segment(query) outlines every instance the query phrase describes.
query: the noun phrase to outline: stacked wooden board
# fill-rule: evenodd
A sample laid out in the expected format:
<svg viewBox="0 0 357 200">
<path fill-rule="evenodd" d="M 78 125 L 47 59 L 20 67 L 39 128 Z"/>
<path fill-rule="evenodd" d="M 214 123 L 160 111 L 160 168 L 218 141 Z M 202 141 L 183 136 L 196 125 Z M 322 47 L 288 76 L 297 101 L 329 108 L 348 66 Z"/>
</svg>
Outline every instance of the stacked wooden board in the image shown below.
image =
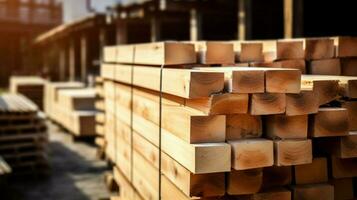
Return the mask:
<svg viewBox="0 0 357 200">
<path fill-rule="evenodd" d="M 38 107 L 32 102 L 22 95 L 6 94 L 0 96 L 0 154 L 4 160 L 11 166 L 13 175 L 32 174 L 41 174 L 48 172 L 49 168 L 46 149 L 48 142 L 47 128 L 44 117 L 38 112 Z"/>
<path fill-rule="evenodd" d="M 80 137 L 95 136 L 95 117 L 96 113 L 95 108 L 95 97 L 96 93 L 94 88 L 85 88 L 83 84 L 78 82 L 48 82 L 46 85 L 46 98 L 45 111 L 51 119 L 59 124 L 66 129 L 76 137 Z"/>
<path fill-rule="evenodd" d="M 259 41 L 244 41 L 234 42 L 236 54 L 236 61 L 238 65 L 247 64 L 253 66 L 293 68 L 300 69 L 304 74 L 323 75 L 357 76 L 357 71 L 356 67 L 357 61 L 357 37 L 345 37 L 304 38 L 299 39 Z"/>
<path fill-rule="evenodd" d="M 352 100 L 357 88 L 353 77 L 339 77 L 301 75 L 302 71 L 300 67 L 287 68 L 279 66 L 275 68 L 268 64 L 264 67 L 244 67 L 242 63 L 234 65 L 234 57 L 238 57 L 249 65 L 256 64 L 250 52 L 234 52 L 235 43 L 223 42 L 202 42 L 193 44 L 172 42 L 109 47 L 105 48 L 105 58 L 101 70 L 104 79 L 105 123 L 106 155 L 115 164 L 114 176 L 120 187 L 120 198 L 125 199 L 172 199 L 297 199 L 344 199 L 354 194 L 349 191 L 343 198 L 345 185 L 351 190 L 354 175 L 346 162 L 353 166 L 354 154 L 357 150 L 355 143 L 353 129 L 349 128 L 355 114 L 343 108 L 331 108 L 337 100 Z M 334 168 L 338 168 L 338 173 L 350 173 L 347 181 L 326 173 Z M 352 161 L 336 159 L 345 163 L 333 164 L 336 153 L 348 154 Z M 333 140 L 334 152 L 325 150 L 321 147 L 327 144 L 325 140 Z M 270 55 L 278 55 L 271 48 L 265 47 L 271 50 Z M 296 59 L 304 59 L 304 50 L 302 56 Z M 213 67 L 208 65 L 219 65 L 223 67 Z M 280 56 L 288 60 L 290 56 Z"/>
<path fill-rule="evenodd" d="M 97 77 L 95 82 L 96 82 L 95 86 L 96 94 L 95 107 L 97 112 L 95 118 L 95 123 L 96 135 L 95 142 L 98 148 L 97 154 L 99 158 L 105 158 L 105 146 L 106 144 L 104 136 L 105 122 L 105 114 L 104 97 L 103 82 L 103 78 L 99 76 Z"/>
<path fill-rule="evenodd" d="M 46 81 L 40 77 L 32 76 L 12 76 L 10 79 L 10 92 L 16 94 L 21 94 L 25 96 L 35 103 L 40 109 L 41 110 L 43 110 L 44 90 L 45 85 Z"/>
</svg>

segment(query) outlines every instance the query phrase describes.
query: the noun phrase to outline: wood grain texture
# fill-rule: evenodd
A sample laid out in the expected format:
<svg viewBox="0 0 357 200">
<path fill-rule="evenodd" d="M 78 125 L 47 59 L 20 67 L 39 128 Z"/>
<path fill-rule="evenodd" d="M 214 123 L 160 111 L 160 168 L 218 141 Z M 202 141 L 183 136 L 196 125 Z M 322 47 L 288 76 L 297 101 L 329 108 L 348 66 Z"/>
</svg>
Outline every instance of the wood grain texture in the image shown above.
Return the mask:
<svg viewBox="0 0 357 200">
<path fill-rule="evenodd" d="M 257 43 L 251 42 L 249 43 L 241 43 L 241 45 L 239 55 L 239 62 L 256 62 L 263 61 L 263 44 L 258 42 Z"/>
<path fill-rule="evenodd" d="M 298 93 L 300 92 L 301 72 L 300 70 L 290 69 L 283 69 L 281 70 L 267 70 L 265 74 L 265 82 L 266 92 L 271 93 Z"/>
<path fill-rule="evenodd" d="M 286 97 L 286 115 L 289 116 L 304 115 L 309 114 L 313 114 L 318 112 L 319 104 L 319 102 L 315 95 L 316 94 L 312 91 L 304 90 L 306 91 L 302 91 L 298 94 L 287 94 Z"/>
<path fill-rule="evenodd" d="M 283 115 L 270 115 L 265 117 L 265 121 L 266 133 L 269 138 L 276 139 L 278 138 L 283 139 L 302 139 L 307 138 L 308 122 L 308 116 L 306 115 L 289 116 Z"/>
<path fill-rule="evenodd" d="M 277 40 L 276 45 L 276 59 L 279 60 L 299 59 L 304 59 L 305 55 L 304 56 L 303 41 L 301 40 Z"/>
<path fill-rule="evenodd" d="M 342 71 L 340 59 L 336 58 L 331 58 L 333 59 L 314 60 L 309 62 L 308 69 L 309 74 L 322 75 L 339 75 L 343 74 L 340 72 Z"/>
<path fill-rule="evenodd" d="M 204 64 L 233 64 L 235 61 L 235 55 L 233 47 L 233 44 L 222 42 L 207 41 L 205 42 L 196 42 L 194 43 L 196 52 L 198 58 L 197 59 L 199 63 Z"/>
<path fill-rule="evenodd" d="M 274 162 L 273 147 L 273 143 L 271 140 L 261 139 L 241 139 L 243 140 L 227 141 L 231 145 L 232 151 L 232 168 L 238 170 L 243 170 L 257 168 L 272 166 Z"/>
<path fill-rule="evenodd" d="M 290 60 L 284 60 L 274 61 L 274 67 L 289 68 L 296 69 L 300 70 L 302 74 L 306 74 L 306 63 L 304 59 L 292 59 Z"/>
<path fill-rule="evenodd" d="M 275 163 L 276 166 L 287 166 L 303 164 L 311 163 L 312 161 L 312 145 L 311 140 L 307 139 L 308 140 L 284 140 L 274 141 Z"/>
<path fill-rule="evenodd" d="M 333 39 L 329 38 L 308 38 L 310 39 L 305 39 L 305 59 L 308 60 L 313 60 L 324 59 L 333 58 L 335 54 L 334 41 Z"/>
<path fill-rule="evenodd" d="M 357 59 L 355 58 L 340 58 L 341 62 L 341 74 L 345 76 L 357 76 L 357 66 L 356 68 L 357 63 Z"/>
<path fill-rule="evenodd" d="M 228 173 L 227 182 L 227 193 L 230 195 L 238 195 L 253 194 L 259 192 L 260 188 L 261 188 L 263 175 L 262 169 L 251 169 L 247 170 L 238 170 L 240 171 L 232 170 L 232 171 Z"/>
<path fill-rule="evenodd" d="M 342 103 L 342 107 L 347 109 L 348 112 L 349 128 L 350 131 L 357 131 L 357 123 L 355 123 L 357 120 L 357 101 L 347 101 Z"/>
<path fill-rule="evenodd" d="M 252 94 L 250 98 L 250 114 L 255 115 L 260 115 L 279 114 L 284 113 L 286 109 L 286 96 L 285 94 L 273 93 L 264 93 L 260 94 Z"/>
<path fill-rule="evenodd" d="M 295 166 L 294 167 L 295 184 L 299 185 L 302 184 L 307 184 L 326 183 L 328 180 L 328 172 L 327 159 L 323 157 L 319 157 L 321 158 L 314 158 L 310 164 L 297 165 Z"/>
<path fill-rule="evenodd" d="M 323 137 L 340 136 L 344 136 L 348 135 L 349 126 L 347 109 L 343 108 L 320 108 L 318 113 L 310 117 L 310 124 L 309 131 L 313 137 Z"/>
<path fill-rule="evenodd" d="M 337 50 L 336 52 L 338 57 L 356 57 L 357 55 L 357 39 L 356 37 L 352 37 L 345 36 L 341 37 L 335 38 L 335 42 L 337 46 Z"/>
<path fill-rule="evenodd" d="M 232 140 L 248 138 L 254 138 L 261 137 L 262 133 L 262 121 L 260 116 L 255 116 L 247 114 L 236 114 L 234 115 L 226 115 L 226 139 L 228 140 Z"/>
</svg>

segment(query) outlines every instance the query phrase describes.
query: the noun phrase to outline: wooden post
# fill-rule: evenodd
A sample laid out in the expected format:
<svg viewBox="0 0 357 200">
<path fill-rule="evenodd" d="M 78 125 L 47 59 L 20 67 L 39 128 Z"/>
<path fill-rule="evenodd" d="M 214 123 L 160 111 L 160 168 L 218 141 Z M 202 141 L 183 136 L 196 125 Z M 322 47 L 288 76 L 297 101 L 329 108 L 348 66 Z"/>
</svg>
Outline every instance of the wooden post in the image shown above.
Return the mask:
<svg viewBox="0 0 357 200">
<path fill-rule="evenodd" d="M 65 47 L 62 45 L 60 45 L 59 50 L 59 80 L 61 81 L 65 81 L 66 73 L 66 54 Z"/>
<path fill-rule="evenodd" d="M 153 15 L 150 21 L 151 29 L 151 42 L 155 42 L 160 40 L 161 36 L 161 30 L 160 19 L 159 21 L 158 16 L 154 15 L 154 17 Z"/>
<path fill-rule="evenodd" d="M 287 38 L 292 38 L 293 34 L 293 1 L 295 0 L 284 0 L 284 37 Z"/>
<path fill-rule="evenodd" d="M 75 47 L 74 40 L 75 39 L 71 38 L 69 44 L 69 52 L 68 50 L 69 56 L 69 79 L 70 81 L 74 81 L 75 79 Z"/>
<path fill-rule="evenodd" d="M 238 38 L 239 40 L 243 40 L 250 39 L 251 37 L 251 13 L 251 1 L 249 0 L 238 0 Z"/>
<path fill-rule="evenodd" d="M 200 13 L 197 12 L 197 9 L 193 8 L 190 11 L 190 37 L 191 41 L 197 41 L 202 39 L 202 37 L 201 32 L 202 34 L 201 20 Z"/>
<path fill-rule="evenodd" d="M 82 35 L 80 38 L 80 54 L 81 68 L 81 72 L 80 77 L 81 75 L 81 79 L 84 83 L 86 81 L 87 71 L 88 64 L 87 59 L 87 41 L 86 35 Z"/>
</svg>

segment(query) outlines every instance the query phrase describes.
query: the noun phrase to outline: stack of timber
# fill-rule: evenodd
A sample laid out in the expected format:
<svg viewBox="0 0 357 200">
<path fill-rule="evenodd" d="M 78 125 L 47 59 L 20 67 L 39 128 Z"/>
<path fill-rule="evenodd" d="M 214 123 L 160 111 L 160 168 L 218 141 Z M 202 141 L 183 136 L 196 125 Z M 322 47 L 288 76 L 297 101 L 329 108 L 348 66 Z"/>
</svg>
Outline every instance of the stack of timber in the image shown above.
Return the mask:
<svg viewBox="0 0 357 200">
<path fill-rule="evenodd" d="M 95 99 L 96 93 L 94 88 L 85 88 L 82 83 L 52 83 L 48 82 L 46 86 L 46 96 L 48 100 L 46 105 L 48 116 L 54 121 L 60 125 L 71 133 L 76 137 L 90 137 L 95 136 L 95 117 L 96 113 L 95 106 Z"/>
<path fill-rule="evenodd" d="M 325 120 L 326 116 L 339 116 L 328 112 L 341 109 L 325 108 L 337 99 L 347 99 L 341 94 L 352 94 L 355 88 L 353 77 L 341 78 L 337 81 L 316 80 L 306 81 L 307 76 L 301 76 L 301 69 L 294 67 L 290 68 L 266 66 L 267 67 L 246 67 L 265 60 L 261 58 L 242 59 L 252 53 L 234 53 L 235 44 L 227 42 L 215 42 L 214 49 L 209 41 L 193 45 L 186 43 L 167 42 L 146 44 L 109 47 L 105 48 L 105 61 L 102 65 L 101 72 L 104 79 L 105 123 L 106 155 L 115 163 L 114 176 L 120 187 L 120 199 L 158 199 L 161 184 L 161 199 L 283 199 L 333 199 L 344 187 L 333 181 L 341 181 L 324 172 L 330 171 L 331 154 L 324 154 L 312 148 L 326 138 L 320 135 L 327 134 L 324 130 L 319 130 L 319 126 L 331 126 L 330 134 L 342 139 L 352 134 L 338 132 L 349 124 L 346 117 L 341 120 Z M 227 55 L 235 55 L 247 64 L 231 64 L 231 56 L 223 61 L 221 56 L 217 56 L 221 47 Z M 330 98 L 326 83 L 336 83 L 336 96 Z M 300 60 L 300 56 L 281 56 L 279 60 Z M 357 145 L 350 145 L 353 150 Z M 218 64 L 222 67 L 211 67 Z"/>
<path fill-rule="evenodd" d="M 9 165 L 12 169 L 12 174 L 17 175 L 26 175 L 31 174 L 42 175 L 49 171 L 46 149 L 48 142 L 47 125 L 46 127 L 44 116 L 38 112 L 38 107 L 32 102 L 22 95 L 6 94 L 0 96 L 0 154 L 2 157 Z"/>
<path fill-rule="evenodd" d="M 12 76 L 10 79 L 10 92 L 16 94 L 21 94 L 28 98 L 36 104 L 40 109 L 41 110 L 43 110 L 44 90 L 45 85 L 46 81 L 40 77 L 32 76 Z"/>
<path fill-rule="evenodd" d="M 95 129 L 96 135 L 95 142 L 98 148 L 97 154 L 99 158 L 105 158 L 105 146 L 106 144 L 104 136 L 105 118 L 105 111 L 104 96 L 104 92 L 103 85 L 104 81 L 102 77 L 98 76 L 97 78 L 96 76 L 96 82 L 95 86 L 96 94 L 95 107 L 97 112 L 95 118 Z"/>
<path fill-rule="evenodd" d="M 250 64 L 250 66 L 261 67 L 276 67 L 300 69 L 303 74 L 324 75 L 328 75 L 357 76 L 357 37 L 345 37 L 334 37 L 312 38 L 291 39 L 260 41 L 237 41 L 233 42 L 236 55 L 236 61 L 238 66 Z"/>
</svg>

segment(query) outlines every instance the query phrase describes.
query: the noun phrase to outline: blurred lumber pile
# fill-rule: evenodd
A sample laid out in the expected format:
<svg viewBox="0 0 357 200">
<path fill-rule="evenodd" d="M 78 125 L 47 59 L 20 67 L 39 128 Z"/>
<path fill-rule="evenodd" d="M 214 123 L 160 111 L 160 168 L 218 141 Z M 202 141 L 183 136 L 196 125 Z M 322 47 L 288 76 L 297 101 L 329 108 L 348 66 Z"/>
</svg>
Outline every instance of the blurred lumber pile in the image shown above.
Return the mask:
<svg viewBox="0 0 357 200">
<path fill-rule="evenodd" d="M 19 175 L 36 174 L 41 175 L 48 172 L 49 168 L 46 149 L 48 142 L 47 126 L 44 117 L 39 113 L 38 108 L 35 104 L 25 97 L 21 95 L 9 94 L 0 95 L 0 154 L 4 160 L 11 166 L 13 175 Z"/>
<path fill-rule="evenodd" d="M 21 94 L 25 96 L 35 103 L 40 109 L 40 110 L 44 110 L 43 109 L 44 89 L 46 81 L 40 77 L 32 76 L 12 76 L 10 79 L 10 92 L 16 94 Z"/>
<path fill-rule="evenodd" d="M 97 154 L 99 158 L 105 158 L 105 148 L 106 142 L 104 137 L 105 121 L 105 112 L 104 99 L 103 82 L 104 82 L 102 77 L 98 76 L 95 81 L 95 88 L 96 92 L 95 107 L 97 112 L 95 118 L 95 123 L 96 135 L 95 142 L 98 148 Z"/>
<path fill-rule="evenodd" d="M 76 137 L 80 137 L 95 136 L 95 117 L 96 113 L 94 104 L 95 100 L 95 90 L 91 88 L 85 88 L 83 83 L 75 82 L 49 82 L 46 84 L 45 101 L 45 111 L 49 118 L 56 122 L 71 133 Z"/>
</svg>

